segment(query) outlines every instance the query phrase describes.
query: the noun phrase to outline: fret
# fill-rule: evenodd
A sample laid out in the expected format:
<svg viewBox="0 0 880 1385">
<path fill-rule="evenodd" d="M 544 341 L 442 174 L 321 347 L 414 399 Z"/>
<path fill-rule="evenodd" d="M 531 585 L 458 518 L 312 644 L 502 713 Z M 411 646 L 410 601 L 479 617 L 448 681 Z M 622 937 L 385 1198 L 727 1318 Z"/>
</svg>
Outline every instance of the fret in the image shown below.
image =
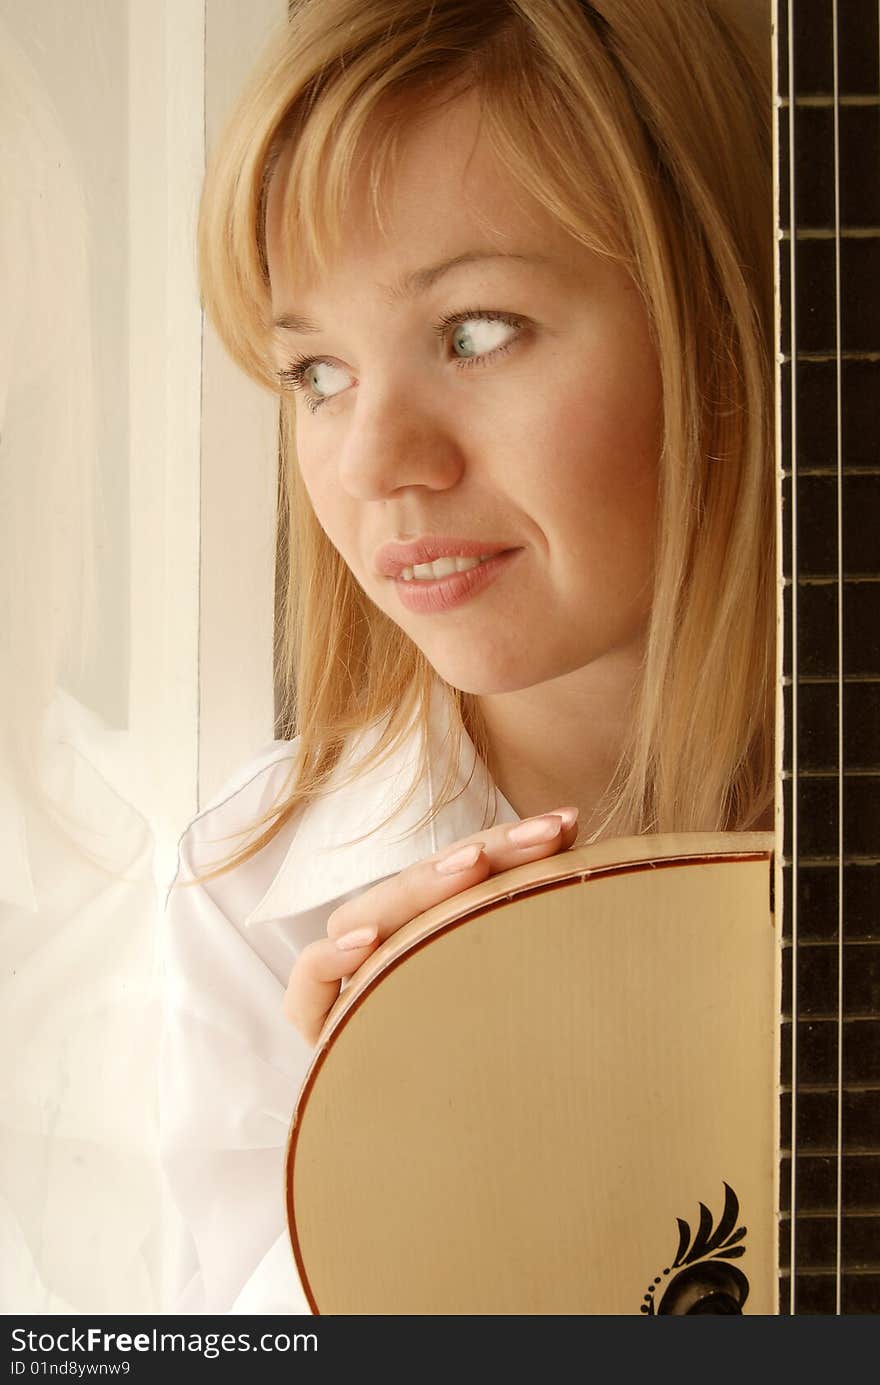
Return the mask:
<svg viewBox="0 0 880 1385">
<path fill-rule="evenodd" d="M 811 940 L 799 939 L 798 946 L 805 948 L 813 948 L 838 949 L 838 939 L 836 935 L 831 937 Z M 873 945 L 874 939 L 847 939 L 846 946 L 856 948 L 869 944 Z M 875 1016 L 872 1009 L 860 1015 L 856 1012 L 849 1014 L 848 1018 L 870 1019 Z M 782 941 L 783 949 L 793 946 L 788 939 Z"/>
<path fill-rule="evenodd" d="M 810 1078 L 798 1077 L 798 1091 L 802 1093 L 819 1093 L 833 1095 L 836 1099 L 839 1088 L 836 1076 L 825 1081 L 814 1081 Z M 846 1081 L 847 1091 L 855 1093 L 870 1093 L 880 1097 L 880 1084 L 876 1081 L 863 1081 L 853 1078 Z M 839 1032 L 840 1026 L 836 1016 L 819 1017 L 820 1021 L 825 1018 Z M 780 1091 L 789 1094 L 793 1091 L 792 1083 L 780 1085 Z M 871 1017 L 858 1016 L 850 1017 L 848 1014 L 843 1024 L 849 1023 L 851 1018 L 856 1021 Z M 835 1050 L 835 1066 L 836 1062 L 836 1045 Z"/>
<path fill-rule="evenodd" d="M 780 363 L 789 363 L 795 358 L 798 362 L 816 362 L 835 363 L 839 360 L 844 362 L 851 361 L 875 362 L 880 361 L 880 352 L 868 351 L 842 351 L 834 353 L 817 351 L 811 352 L 801 350 L 797 352 L 794 358 L 791 354 L 779 353 L 777 358 Z"/>
<path fill-rule="evenodd" d="M 867 239 L 880 236 L 880 227 L 874 226 L 843 226 L 838 230 L 818 226 L 799 228 L 794 232 L 796 241 L 817 240 L 832 240 L 838 237 L 845 239 Z M 778 239 L 782 241 L 791 241 L 791 233 L 787 230 L 780 233 Z M 873 353 L 861 353 L 869 356 Z M 837 358 L 828 356 L 828 360 Z"/>
<path fill-rule="evenodd" d="M 834 96 L 816 95 L 814 96 L 799 96 L 794 103 L 795 111 L 817 107 L 826 107 L 833 108 L 835 104 Z M 880 97 L 873 95 L 851 95 L 840 97 L 838 105 L 843 108 L 852 107 L 875 107 L 880 106 Z M 788 96 L 784 96 L 773 103 L 778 109 L 787 111 L 792 107 Z"/>
<path fill-rule="evenodd" d="M 836 865 L 840 858 L 845 865 L 868 866 L 880 865 L 880 856 L 870 854 L 866 855 L 858 855 L 850 853 L 844 853 L 841 858 L 836 851 L 833 855 L 807 854 L 798 855 L 797 862 L 798 868 L 827 866 L 832 864 Z M 780 861 L 786 865 L 791 865 L 795 862 L 793 857 L 781 854 Z"/>
<path fill-rule="evenodd" d="M 799 766 L 797 776 L 788 771 L 783 771 L 781 776 L 783 780 L 799 781 L 804 780 L 832 780 L 837 781 L 841 776 L 839 769 L 805 769 Z M 880 778 L 880 767 L 873 766 L 866 768 L 843 769 L 843 778 Z"/>
</svg>

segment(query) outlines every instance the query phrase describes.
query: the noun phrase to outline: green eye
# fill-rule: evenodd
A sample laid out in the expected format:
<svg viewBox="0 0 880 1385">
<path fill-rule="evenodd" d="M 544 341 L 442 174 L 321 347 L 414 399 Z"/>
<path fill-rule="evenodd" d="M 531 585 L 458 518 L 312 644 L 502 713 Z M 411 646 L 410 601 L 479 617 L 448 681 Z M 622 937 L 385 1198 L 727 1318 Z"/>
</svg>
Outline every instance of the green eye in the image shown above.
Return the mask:
<svg viewBox="0 0 880 1385">
<path fill-rule="evenodd" d="M 459 323 L 452 333 L 452 345 L 455 352 L 463 358 L 471 358 L 487 354 L 508 342 L 516 334 L 517 328 L 512 323 L 490 318 L 474 318 Z"/>
<path fill-rule="evenodd" d="M 327 362 L 319 361 L 312 363 L 305 373 L 305 381 L 311 390 L 317 395 L 323 398 L 328 398 L 345 389 L 350 382 L 349 374 L 339 367 Z"/>
</svg>

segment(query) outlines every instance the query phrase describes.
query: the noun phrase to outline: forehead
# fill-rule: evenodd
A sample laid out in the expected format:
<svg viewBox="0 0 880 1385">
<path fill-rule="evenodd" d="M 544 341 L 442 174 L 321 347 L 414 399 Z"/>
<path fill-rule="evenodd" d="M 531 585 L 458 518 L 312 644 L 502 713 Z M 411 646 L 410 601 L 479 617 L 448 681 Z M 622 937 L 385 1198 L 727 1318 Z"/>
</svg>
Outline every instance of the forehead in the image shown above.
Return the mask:
<svg viewBox="0 0 880 1385">
<path fill-rule="evenodd" d="M 448 104 L 402 114 L 394 158 L 382 183 L 379 201 L 382 226 L 377 225 L 371 190 L 374 142 L 368 129 L 364 134 L 346 190 L 346 200 L 335 244 L 329 256 L 331 270 L 380 260 L 400 273 L 417 265 L 460 253 L 463 247 L 494 252 L 559 249 L 572 240 L 522 188 L 502 165 L 482 129 L 478 95 L 471 92 Z M 274 300 L 307 284 L 311 273 L 303 259 L 298 267 L 296 219 L 284 223 L 283 202 L 294 151 L 289 147 L 282 155 L 270 181 L 267 202 L 267 253 Z M 291 204 L 297 205 L 297 189 L 292 190 Z"/>
</svg>

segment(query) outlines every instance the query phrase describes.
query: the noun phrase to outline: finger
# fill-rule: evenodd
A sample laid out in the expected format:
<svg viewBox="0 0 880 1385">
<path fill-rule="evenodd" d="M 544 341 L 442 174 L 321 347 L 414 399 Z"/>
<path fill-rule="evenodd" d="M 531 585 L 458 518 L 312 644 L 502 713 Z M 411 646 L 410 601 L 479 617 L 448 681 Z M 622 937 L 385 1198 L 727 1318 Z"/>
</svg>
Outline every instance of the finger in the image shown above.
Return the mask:
<svg viewBox="0 0 880 1385">
<path fill-rule="evenodd" d="M 571 845 L 577 834 L 576 808 L 522 823 L 504 825 L 488 829 L 473 839 L 456 845 L 443 855 L 418 862 L 341 905 L 328 919 L 328 936 L 336 938 L 364 926 L 378 924 L 380 939 L 385 939 L 419 914 L 450 898 L 500 870 L 554 853 Z M 527 832 L 511 837 L 512 828 L 527 828 Z"/>
<path fill-rule="evenodd" d="M 379 938 L 383 940 L 423 912 L 488 877 L 490 866 L 481 840 L 467 842 L 459 842 L 442 856 L 419 861 L 343 904 L 328 919 L 327 931 L 331 938 L 336 939 L 360 928 L 374 924 L 378 926 Z"/>
<path fill-rule="evenodd" d="M 316 1041 L 329 1011 L 340 993 L 342 980 L 352 975 L 377 945 L 378 930 L 374 926 L 361 928 L 335 941 L 325 938 L 308 945 L 299 956 L 291 974 L 283 1001 L 283 1010 L 286 1016 L 309 1043 Z"/>
<path fill-rule="evenodd" d="M 494 828 L 486 837 L 485 849 L 490 861 L 493 875 L 529 861 L 540 859 L 567 849 L 575 843 L 578 831 L 577 808 L 565 807 L 551 813 Z"/>
</svg>

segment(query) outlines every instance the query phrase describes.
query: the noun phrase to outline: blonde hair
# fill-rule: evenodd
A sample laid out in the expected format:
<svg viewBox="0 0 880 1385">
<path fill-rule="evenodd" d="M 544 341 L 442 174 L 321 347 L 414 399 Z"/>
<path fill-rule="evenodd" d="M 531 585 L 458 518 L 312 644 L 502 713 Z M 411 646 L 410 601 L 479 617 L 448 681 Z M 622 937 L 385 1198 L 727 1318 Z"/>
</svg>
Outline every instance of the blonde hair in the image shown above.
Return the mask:
<svg viewBox="0 0 880 1385">
<path fill-rule="evenodd" d="M 278 633 L 283 732 L 300 736 L 284 796 L 252 827 L 258 834 L 219 869 L 229 869 L 266 846 L 302 803 L 321 793 L 350 736 L 369 725 L 381 729 L 370 755 L 351 768 L 350 777 L 392 752 L 415 723 L 421 730 L 424 774 L 429 700 L 437 676 L 419 650 L 364 594 L 316 521 L 292 454 L 294 399 L 281 389 L 270 351 L 271 302 L 265 243 L 266 188 L 283 150 L 292 149 L 283 212 L 297 252 L 318 262 L 337 241 L 352 166 L 369 133 L 374 210 L 380 222 L 383 179 L 392 167 L 402 107 L 475 88 L 481 101 L 484 134 L 508 173 L 580 242 L 626 266 L 644 299 L 661 368 L 664 422 L 654 599 L 629 735 L 593 838 L 668 831 L 735 830 L 750 826 L 772 803 L 775 614 L 774 489 L 771 356 L 772 266 L 769 83 L 748 41 L 706 0 L 404 0 L 299 0 L 269 44 L 214 153 L 200 206 L 199 249 L 204 304 L 229 352 L 252 378 L 281 395 L 280 525 L 286 582 Z M 464 730 L 485 760 L 486 737 L 476 696 L 450 689 L 456 715 L 448 775 L 426 820 L 449 798 Z"/>
</svg>

